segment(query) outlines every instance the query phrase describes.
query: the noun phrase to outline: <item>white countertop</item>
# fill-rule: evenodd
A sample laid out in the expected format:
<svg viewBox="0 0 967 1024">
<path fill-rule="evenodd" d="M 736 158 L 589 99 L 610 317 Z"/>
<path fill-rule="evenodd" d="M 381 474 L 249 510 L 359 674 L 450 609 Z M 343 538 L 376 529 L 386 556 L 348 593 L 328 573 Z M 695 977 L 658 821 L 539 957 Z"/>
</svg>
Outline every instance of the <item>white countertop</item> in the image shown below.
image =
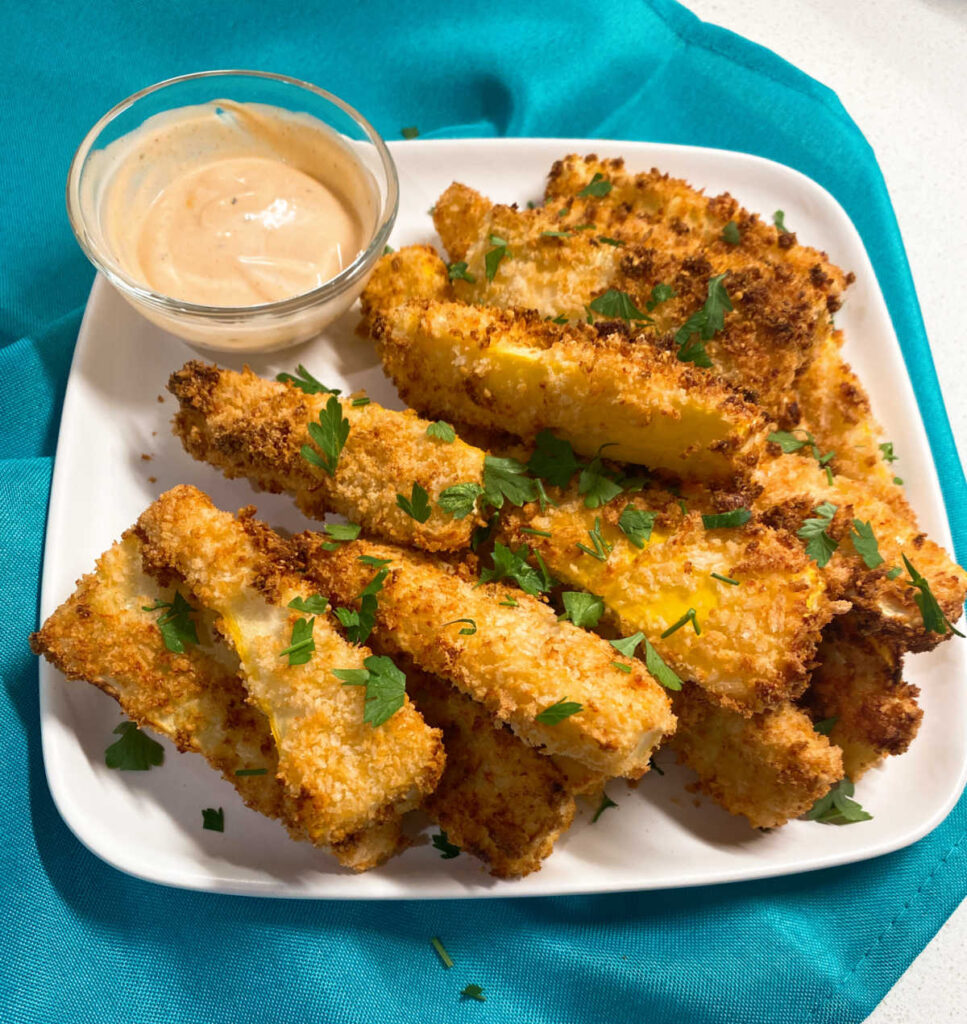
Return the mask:
<svg viewBox="0 0 967 1024">
<path fill-rule="evenodd" d="M 967 453 L 967 338 L 963 319 L 964 270 L 967 265 L 967 88 L 967 3 L 955 0 L 683 0 L 703 20 L 718 24 L 765 46 L 833 89 L 872 145 L 889 188 L 907 250 L 951 424 L 961 453 Z M 962 1024 L 967 1011 L 967 902 L 963 903 L 869 1018 L 865 1024 Z"/>
</svg>

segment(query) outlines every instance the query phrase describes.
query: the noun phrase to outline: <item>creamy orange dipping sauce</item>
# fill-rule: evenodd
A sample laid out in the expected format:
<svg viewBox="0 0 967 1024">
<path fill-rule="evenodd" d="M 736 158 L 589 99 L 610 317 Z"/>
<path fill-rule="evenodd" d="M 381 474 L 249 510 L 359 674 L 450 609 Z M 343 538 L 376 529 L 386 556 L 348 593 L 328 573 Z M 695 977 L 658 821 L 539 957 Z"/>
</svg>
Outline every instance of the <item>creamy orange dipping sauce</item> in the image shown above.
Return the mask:
<svg viewBox="0 0 967 1024">
<path fill-rule="evenodd" d="M 338 275 L 365 249 L 373 230 L 378 206 L 373 179 L 346 141 L 316 119 L 271 107 L 221 101 L 169 111 L 153 118 L 97 155 L 102 163 L 96 184 L 104 242 L 122 270 L 148 289 L 178 300 L 215 307 L 244 307 L 278 301 L 309 292 Z"/>
</svg>

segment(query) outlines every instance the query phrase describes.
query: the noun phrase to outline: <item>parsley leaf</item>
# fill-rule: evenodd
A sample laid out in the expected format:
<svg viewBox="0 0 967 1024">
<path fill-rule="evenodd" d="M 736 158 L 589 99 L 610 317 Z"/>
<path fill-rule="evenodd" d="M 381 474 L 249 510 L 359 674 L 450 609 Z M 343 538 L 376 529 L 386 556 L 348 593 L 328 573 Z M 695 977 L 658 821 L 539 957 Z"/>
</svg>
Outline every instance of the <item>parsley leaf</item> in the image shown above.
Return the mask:
<svg viewBox="0 0 967 1024">
<path fill-rule="evenodd" d="M 584 592 L 563 592 L 562 598 L 565 609 L 565 615 L 574 625 L 584 628 L 594 628 L 598 623 L 604 611 L 604 602 L 600 596 Z"/>
<path fill-rule="evenodd" d="M 565 697 L 544 709 L 535 716 L 535 721 L 544 725 L 556 725 L 567 718 L 582 711 L 583 705 L 576 702 L 570 702 Z"/>
<path fill-rule="evenodd" d="M 351 399 L 351 406 L 355 408 L 363 407 L 371 403 L 371 399 L 366 396 L 362 396 Z"/>
<path fill-rule="evenodd" d="M 661 634 L 661 639 L 665 639 L 690 622 L 696 635 L 701 635 L 701 629 L 697 617 L 697 611 L 693 608 L 689 608 L 681 617 Z"/>
<path fill-rule="evenodd" d="M 905 554 L 901 554 L 902 558 L 910 578 L 910 585 L 920 591 L 913 597 L 921 613 L 924 627 L 927 631 L 945 635 L 948 628 L 951 632 L 960 637 L 965 636 L 952 625 L 943 612 L 927 581 L 914 567 Z"/>
<path fill-rule="evenodd" d="M 780 209 L 775 211 L 773 217 L 775 226 L 780 233 L 790 233 L 785 225 L 784 218 L 784 211 Z"/>
<path fill-rule="evenodd" d="M 436 421 L 429 424 L 425 432 L 427 436 L 441 441 L 448 444 L 453 443 L 456 437 L 454 429 L 450 424 L 444 421 Z"/>
<path fill-rule="evenodd" d="M 303 365 L 299 364 L 295 375 L 287 373 L 278 373 L 275 379 L 279 382 L 289 383 L 300 389 L 306 394 L 311 395 L 321 393 L 327 393 L 335 395 L 341 394 L 338 389 L 332 389 L 324 385 L 308 372 Z"/>
<path fill-rule="evenodd" d="M 741 235 L 738 226 L 735 222 L 730 220 L 723 229 L 721 239 L 728 244 L 733 245 L 741 244 Z"/>
<path fill-rule="evenodd" d="M 441 832 L 433 835 L 431 839 L 433 847 L 441 852 L 441 859 L 455 859 L 461 852 L 461 848 L 449 841 L 446 831 L 441 830 Z"/>
<path fill-rule="evenodd" d="M 468 624 L 459 630 L 459 635 L 472 636 L 477 632 L 477 626 L 475 620 L 471 618 L 462 618 L 453 620 L 444 624 L 443 628 L 456 624 Z"/>
<path fill-rule="evenodd" d="M 306 599 L 297 597 L 288 603 L 288 607 L 310 615 L 317 615 L 324 614 L 328 605 L 328 599 L 320 594 L 315 594 Z"/>
<path fill-rule="evenodd" d="M 381 589 L 389 573 L 386 568 L 380 568 L 373 578 L 360 593 L 360 609 L 337 608 L 333 610 L 336 617 L 346 631 L 347 640 L 355 645 L 363 644 L 369 637 L 374 627 L 378 603 L 377 595 Z M 373 559 L 372 563 L 389 564 L 389 560 Z M 365 555 L 359 561 L 364 561 Z"/>
<path fill-rule="evenodd" d="M 602 792 L 601 800 L 597 809 L 591 819 L 591 824 L 595 824 L 606 809 L 617 807 L 617 803 L 610 799 L 606 792 Z"/>
<path fill-rule="evenodd" d="M 319 412 L 318 422 L 309 422 L 308 431 L 311 438 L 322 452 L 322 456 L 309 445 L 303 445 L 301 449 L 302 457 L 313 465 L 323 469 L 331 476 L 335 474 L 341 452 L 348 438 L 350 427 L 349 421 L 342 416 L 342 407 L 335 395 L 331 395 L 325 408 Z"/>
<path fill-rule="evenodd" d="M 495 582 L 505 579 L 513 579 L 524 591 L 532 596 L 536 596 L 543 591 L 550 589 L 545 576 L 528 563 L 526 559 L 531 553 L 527 545 L 523 544 L 515 551 L 497 541 L 492 554 L 493 568 L 485 568 L 480 574 L 480 583 Z"/>
<path fill-rule="evenodd" d="M 611 645 L 623 655 L 630 658 L 634 656 L 636 649 L 644 638 L 644 634 L 639 631 L 627 637 L 609 641 Z"/>
<path fill-rule="evenodd" d="M 634 546 L 640 549 L 650 540 L 655 521 L 657 517 L 657 512 L 640 510 L 630 503 L 625 506 L 618 520 L 618 526 Z"/>
<path fill-rule="evenodd" d="M 669 284 L 659 283 L 652 287 L 650 298 L 646 304 L 646 308 L 649 312 L 653 311 L 656 307 L 672 298 L 678 295 Z"/>
<path fill-rule="evenodd" d="M 893 442 L 885 442 L 878 445 L 884 461 L 891 464 L 898 459 L 894 451 L 894 447 Z"/>
<path fill-rule="evenodd" d="M 811 810 L 804 815 L 806 819 L 834 825 L 845 825 L 872 819 L 872 815 L 868 813 L 855 801 L 849 798 L 854 795 L 854 786 L 850 778 L 844 778 L 825 796 L 816 801 Z"/>
<path fill-rule="evenodd" d="M 557 487 L 564 488 L 569 484 L 574 475 L 581 467 L 581 463 L 576 456 L 573 448 L 570 443 L 557 437 L 550 430 L 544 429 L 537 434 L 535 448 L 528 461 L 527 468 L 530 472 Z"/>
<path fill-rule="evenodd" d="M 484 461 L 483 486 L 486 499 L 496 510 L 502 508 L 505 499 L 515 506 L 520 506 L 527 502 L 534 501 L 536 497 L 535 483 L 526 474 L 526 466 L 514 459 L 486 455 Z"/>
<path fill-rule="evenodd" d="M 219 832 L 224 832 L 224 812 L 222 807 L 216 808 L 207 808 L 202 810 L 203 822 L 203 829 Z"/>
<path fill-rule="evenodd" d="M 836 505 L 827 501 L 814 508 L 817 518 L 807 518 L 796 535 L 802 539 L 806 540 L 806 554 L 816 562 L 819 567 L 825 567 L 838 547 L 838 542 L 832 539 L 826 532 L 831 524 L 837 509 Z"/>
<path fill-rule="evenodd" d="M 476 276 L 468 272 L 468 264 L 464 261 L 459 261 L 448 265 L 448 277 L 451 282 L 458 279 L 464 280 L 471 284 L 476 283 Z"/>
<path fill-rule="evenodd" d="M 678 692 L 682 687 L 682 681 L 677 675 L 664 661 L 649 641 L 645 638 L 645 662 L 647 670 L 659 684 L 668 689 Z"/>
<path fill-rule="evenodd" d="M 490 235 L 489 239 L 494 248 L 488 250 L 485 256 L 485 272 L 488 281 L 493 281 L 500 264 L 505 257 L 509 257 L 508 243 L 503 239 L 495 235 Z"/>
<path fill-rule="evenodd" d="M 677 356 L 680 361 L 692 362 L 701 367 L 711 367 L 712 363 L 703 343 L 712 339 L 716 333 L 724 328 L 724 314 L 733 310 L 731 300 L 723 283 L 728 271 L 713 277 L 709 281 L 706 301 L 702 308 L 693 313 L 675 334 L 675 341 L 679 346 Z"/>
<path fill-rule="evenodd" d="M 633 668 L 628 664 L 617 661 L 611 661 L 611 666 L 623 672 L 623 673 L 630 674 Z"/>
<path fill-rule="evenodd" d="M 782 431 L 771 432 L 766 440 L 780 445 L 782 451 L 787 454 L 794 453 L 807 446 L 811 446 L 814 450 L 814 457 L 819 458 L 813 435 L 807 431 L 802 430 L 806 438 L 798 438 L 794 432 Z"/>
<path fill-rule="evenodd" d="M 724 513 L 702 515 L 704 529 L 733 528 L 739 527 L 751 520 L 751 512 L 746 508 L 740 508 Z"/>
<path fill-rule="evenodd" d="M 819 733 L 828 737 L 838 721 L 838 716 L 833 716 L 814 723 L 814 730 Z"/>
<path fill-rule="evenodd" d="M 854 519 L 851 529 L 850 534 L 854 547 L 868 569 L 875 569 L 885 561 L 879 552 L 878 543 L 870 522 L 864 522 L 859 519 Z"/>
<path fill-rule="evenodd" d="M 518 607 L 519 605 L 516 599 L 508 595 L 503 598 L 499 603 L 501 606 L 512 607 Z"/>
<path fill-rule="evenodd" d="M 596 455 L 592 460 L 581 472 L 579 479 L 578 493 L 585 496 L 584 505 L 588 508 L 597 508 L 609 502 L 623 492 L 623 488 L 604 471 L 600 456 Z"/>
<path fill-rule="evenodd" d="M 346 670 L 334 669 L 332 673 L 346 685 L 363 685 L 366 689 L 363 721 L 371 724 L 374 728 L 384 723 L 404 706 L 406 677 L 388 656 L 372 655 L 363 660 L 364 670 Z"/>
<path fill-rule="evenodd" d="M 315 618 L 295 620 L 292 631 L 290 645 L 279 653 L 279 657 L 288 656 L 288 666 L 294 666 L 307 664 L 315 650 L 314 640 L 312 636 Z"/>
<path fill-rule="evenodd" d="M 617 247 L 621 247 L 625 245 L 623 241 L 603 235 L 598 235 L 597 240 L 602 243 Z"/>
<path fill-rule="evenodd" d="M 588 308 L 599 315 L 624 320 L 628 322 L 634 320 L 638 321 L 651 322 L 651 318 L 637 308 L 628 293 L 616 289 L 610 288 L 603 294 L 591 301 Z"/>
<path fill-rule="evenodd" d="M 573 237 L 573 232 L 564 230 L 566 231 L 542 231 L 540 235 L 544 237 L 567 238 Z"/>
<path fill-rule="evenodd" d="M 465 986 L 465 988 L 460 992 L 461 996 L 471 998 L 481 1002 L 486 1001 L 486 998 L 483 994 L 483 988 L 477 984 L 472 983 Z"/>
<path fill-rule="evenodd" d="M 419 129 L 415 126 L 406 126 L 401 129 L 401 134 L 403 138 L 408 140 L 413 139 L 419 136 Z"/>
<path fill-rule="evenodd" d="M 604 177 L 604 175 L 599 172 L 594 174 L 592 180 L 583 188 L 577 194 L 578 197 L 586 197 L 605 198 L 611 191 L 614 185 Z"/>
<path fill-rule="evenodd" d="M 339 542 L 350 541 L 357 539 L 361 531 L 361 527 L 353 523 L 328 523 L 324 525 L 325 532 L 334 540 Z"/>
<path fill-rule="evenodd" d="M 425 523 L 431 515 L 431 508 L 428 501 L 428 492 L 415 481 L 412 486 L 410 499 L 400 494 L 396 494 L 397 506 L 408 515 L 419 523 Z"/>
<path fill-rule="evenodd" d="M 361 555 L 357 560 L 362 563 L 380 568 L 391 564 L 392 559 L 386 559 L 380 558 L 370 555 Z"/>
<path fill-rule="evenodd" d="M 893 566 L 886 574 L 886 578 L 891 581 L 895 579 L 902 574 L 903 570 L 900 566 Z"/>
<path fill-rule="evenodd" d="M 576 546 L 582 551 L 603 562 L 607 561 L 608 555 L 612 549 L 612 545 L 603 540 L 600 527 L 600 518 L 596 516 L 594 526 L 588 533 L 593 545 L 593 549 L 588 547 L 582 543 L 577 543 Z"/>
<path fill-rule="evenodd" d="M 240 769 L 235 771 L 234 776 L 238 777 L 259 776 L 266 775 L 268 770 L 265 768 L 254 768 L 252 769 Z"/>
<path fill-rule="evenodd" d="M 184 653 L 186 643 L 196 644 L 199 642 L 195 622 L 189 617 L 189 613 L 195 610 L 180 593 L 176 592 L 172 602 L 158 602 L 152 606 L 142 606 L 142 611 L 153 611 L 161 609 L 169 609 L 157 619 L 157 624 L 166 648 L 173 653 Z"/>
<path fill-rule="evenodd" d="M 105 763 L 108 768 L 126 771 L 147 771 L 153 766 L 161 766 L 164 760 L 164 748 L 156 741 L 141 731 L 133 721 L 121 722 L 112 732 L 121 737 L 105 749 Z"/>
<path fill-rule="evenodd" d="M 469 482 L 453 485 L 441 492 L 436 503 L 444 512 L 449 514 L 456 520 L 462 519 L 473 512 L 479 495 L 483 494 L 483 489 L 479 484 Z"/>
</svg>

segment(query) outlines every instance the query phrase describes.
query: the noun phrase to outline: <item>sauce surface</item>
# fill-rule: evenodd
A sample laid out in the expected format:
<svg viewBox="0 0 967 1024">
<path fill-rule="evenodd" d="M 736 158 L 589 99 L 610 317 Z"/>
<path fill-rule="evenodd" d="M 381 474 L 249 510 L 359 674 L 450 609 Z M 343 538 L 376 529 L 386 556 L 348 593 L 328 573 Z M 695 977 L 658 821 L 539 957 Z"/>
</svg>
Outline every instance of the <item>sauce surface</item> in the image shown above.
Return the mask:
<svg viewBox="0 0 967 1024">
<path fill-rule="evenodd" d="M 297 296 L 316 288 L 350 265 L 367 245 L 376 215 L 372 177 L 341 137 L 317 120 L 268 106 L 221 101 L 164 112 L 96 154 L 100 164 L 95 189 L 104 241 L 122 270 L 149 289 L 181 301 L 219 307 L 253 306 Z"/>
</svg>

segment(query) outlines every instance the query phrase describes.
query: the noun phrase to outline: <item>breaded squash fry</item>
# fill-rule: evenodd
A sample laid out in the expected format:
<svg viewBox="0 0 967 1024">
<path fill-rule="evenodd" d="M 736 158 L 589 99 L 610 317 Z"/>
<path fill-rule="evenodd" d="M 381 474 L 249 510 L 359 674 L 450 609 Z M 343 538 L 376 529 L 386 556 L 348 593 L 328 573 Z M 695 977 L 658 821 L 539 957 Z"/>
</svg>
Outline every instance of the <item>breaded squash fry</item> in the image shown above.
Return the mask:
<svg viewBox="0 0 967 1024">
<path fill-rule="evenodd" d="M 507 724 L 522 740 L 548 753 L 568 756 L 599 772 L 635 778 L 647 771 L 650 754 L 662 737 L 675 729 L 669 698 L 639 662 L 627 673 L 614 668 L 615 651 L 605 640 L 558 618 L 551 608 L 520 590 L 492 583 L 480 585 L 463 570 L 421 553 L 357 540 L 329 553 L 320 546 L 324 538 L 312 533 L 296 537 L 306 560 L 307 576 L 335 605 L 353 607 L 375 571 L 359 557 L 388 559 L 388 573 L 379 592 L 372 643 L 380 648 L 409 655 L 419 667 L 453 682 L 462 692 L 482 704 L 496 720 Z M 543 712 L 562 700 L 582 705 L 582 710 L 553 724 L 540 721 Z"/>
<path fill-rule="evenodd" d="M 322 520 L 327 512 L 338 512 L 372 533 L 433 550 L 452 550 L 466 547 L 477 521 L 473 515 L 456 521 L 436 508 L 435 497 L 455 482 L 481 481 L 484 453 L 458 440 L 446 444 L 425 434 L 428 423 L 410 412 L 391 411 L 374 402 L 358 407 L 342 400 L 340 413 L 349 423 L 349 433 L 333 476 L 306 460 L 299 450 L 310 441 L 306 426 L 317 418 L 331 396 L 324 394 L 309 395 L 290 384 L 262 379 L 247 369 L 240 373 L 192 360 L 171 377 L 168 387 L 182 406 L 174 420 L 174 431 L 193 458 L 210 463 L 229 477 L 247 477 L 256 489 L 290 493 L 306 516 Z M 410 517 L 397 506 L 397 493 L 409 496 L 414 482 L 427 490 L 433 510 L 424 524 Z"/>
<path fill-rule="evenodd" d="M 746 718 L 710 701 L 697 687 L 687 685 L 674 701 L 680 729 L 670 743 L 682 761 L 699 775 L 698 788 L 734 815 L 744 815 L 754 828 L 773 828 L 808 811 L 844 775 L 841 751 L 815 730 L 809 716 L 790 703 Z"/>
<path fill-rule="evenodd" d="M 638 348 L 619 334 L 606 336 L 583 324 L 558 325 L 544 321 L 534 313 L 501 311 L 453 303 L 413 300 L 373 316 L 372 329 L 383 364 L 405 400 L 428 415 L 455 419 L 479 426 L 503 429 L 528 440 L 547 427 L 571 441 L 577 450 L 590 456 L 607 443 L 609 457 L 721 482 L 747 478 L 765 441 L 765 417 L 733 391 L 668 354 Z"/>
<path fill-rule="evenodd" d="M 652 488 L 630 499 L 626 494 L 599 508 L 589 510 L 576 494 L 550 494 L 560 504 L 539 513 L 531 506 L 504 516 L 504 538 L 512 548 L 526 542 L 542 557 L 552 574 L 567 586 L 581 588 L 602 597 L 610 624 L 623 636 L 642 632 L 666 662 L 681 678 L 695 682 L 715 701 L 747 715 L 799 696 L 805 687 L 822 626 L 848 606 L 830 599 L 821 571 L 806 557 L 797 539 L 753 521 L 737 527 L 706 529 L 698 512 L 683 513 L 676 498 Z M 649 537 L 636 547 L 619 525 L 628 508 L 655 514 Z M 692 621 L 680 622 L 692 612 L 701 632 L 697 634 Z"/>
<path fill-rule="evenodd" d="M 175 587 L 162 587 L 142 570 L 141 547 L 131 531 L 99 558 L 95 571 L 81 578 L 74 594 L 57 609 L 31 638 L 31 647 L 71 679 L 84 679 L 113 696 L 130 719 L 171 739 L 180 750 L 198 752 L 236 788 L 246 805 L 269 817 L 280 819 L 294 839 L 309 839 L 307 812 L 312 810 L 300 796 L 287 790 L 278 776 L 278 755 L 267 718 L 247 701 L 247 693 L 238 674 L 238 660 L 230 648 L 214 641 L 213 615 L 201 609 L 194 617 L 200 644 L 189 644 L 181 654 L 167 650 L 157 625 L 158 612 L 145 612 L 143 608 L 174 600 Z M 348 837 L 333 850 L 340 862 L 359 871 L 374 867 L 405 847 L 397 818 L 384 824 Z M 239 775 L 256 769 L 261 775 Z"/>
<path fill-rule="evenodd" d="M 818 663 L 802 702 L 815 722 L 836 719 L 828 737 L 842 749 L 845 774 L 854 781 L 886 756 L 903 754 L 917 733 L 923 714 L 917 703 L 918 688 L 902 681 L 902 655 L 894 644 L 866 634 L 856 616 L 848 614 L 838 618 L 827 628 L 817 654 Z"/>
<path fill-rule="evenodd" d="M 574 794 L 567 775 L 549 757 L 543 756 L 517 738 L 509 728 L 495 723 L 486 709 L 440 678 L 423 673 L 407 658 L 399 661 L 407 676 L 407 692 L 427 722 L 443 731 L 447 763 L 437 789 L 423 800 L 423 808 L 446 832 L 450 841 L 487 863 L 496 878 L 519 877 L 540 869 L 541 861 L 551 854 L 555 841 L 570 825 L 575 812 Z"/>
<path fill-rule="evenodd" d="M 336 843 L 366 827 L 397 817 L 434 788 L 444 765 L 439 731 L 429 728 L 409 702 L 378 727 L 364 721 L 364 686 L 345 686 L 333 673 L 333 669 L 362 669 L 369 650 L 348 644 L 333 626 L 328 613 L 314 615 L 313 652 L 305 664 L 290 664 L 281 653 L 292 644 L 294 625 L 304 614 L 289 607 L 290 601 L 314 594 L 285 543 L 248 513 L 238 519 L 215 508 L 206 496 L 193 487 L 179 486 L 165 493 L 140 516 L 136 529 L 143 546 L 146 569 L 163 573 L 177 572 L 200 602 L 219 617 L 219 626 L 236 648 L 249 697 L 268 717 L 279 752 L 279 772 L 290 793 L 304 797 L 313 814 L 306 831 L 315 842 Z"/>
</svg>

